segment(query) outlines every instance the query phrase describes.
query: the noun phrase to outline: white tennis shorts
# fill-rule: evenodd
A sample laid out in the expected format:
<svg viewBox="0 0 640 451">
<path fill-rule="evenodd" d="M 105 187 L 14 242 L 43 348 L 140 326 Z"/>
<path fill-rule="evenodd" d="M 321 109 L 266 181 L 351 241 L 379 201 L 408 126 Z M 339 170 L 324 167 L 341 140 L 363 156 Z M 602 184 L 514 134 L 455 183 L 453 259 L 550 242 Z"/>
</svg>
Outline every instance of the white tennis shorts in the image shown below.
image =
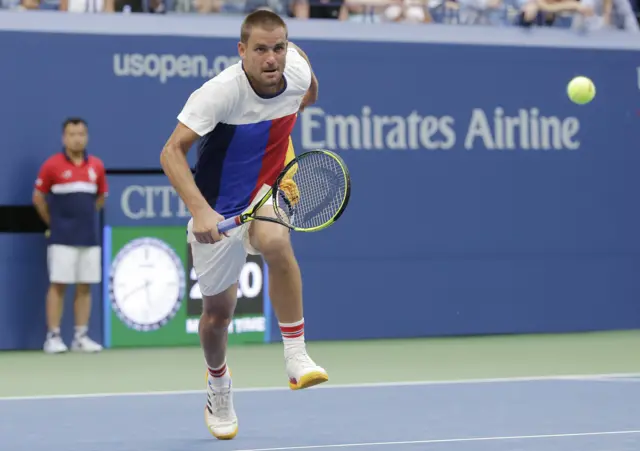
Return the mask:
<svg viewBox="0 0 640 451">
<path fill-rule="evenodd" d="M 249 231 L 250 223 L 244 224 L 227 232 L 229 236 L 218 242 L 213 244 L 198 243 L 193 235 L 192 228 L 193 219 L 190 220 L 187 226 L 187 241 L 190 245 L 194 267 L 201 293 L 207 296 L 211 296 L 221 293 L 238 281 L 248 254 L 259 255 L 258 251 L 250 245 Z M 251 203 L 252 206 L 259 201 L 269 187 L 265 185 Z M 271 205 L 273 200 L 269 199 L 265 205 Z"/>
<path fill-rule="evenodd" d="M 81 247 L 54 244 L 48 246 L 47 252 L 49 276 L 50 282 L 65 284 L 95 284 L 101 282 L 101 249 L 99 246 Z"/>
</svg>

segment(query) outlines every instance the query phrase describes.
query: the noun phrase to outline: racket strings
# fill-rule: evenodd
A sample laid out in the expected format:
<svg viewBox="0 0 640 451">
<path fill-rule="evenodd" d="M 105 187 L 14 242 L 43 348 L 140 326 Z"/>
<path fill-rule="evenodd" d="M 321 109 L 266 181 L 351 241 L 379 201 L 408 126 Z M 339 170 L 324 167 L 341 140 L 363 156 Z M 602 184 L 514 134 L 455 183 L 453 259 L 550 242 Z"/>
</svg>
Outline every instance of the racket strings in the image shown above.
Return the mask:
<svg viewBox="0 0 640 451">
<path fill-rule="evenodd" d="M 278 193 L 278 212 L 280 219 L 296 228 L 308 229 L 320 226 L 332 220 L 341 208 L 347 189 L 344 171 L 339 162 L 329 155 L 321 153 L 314 153 L 300 159 L 287 173 L 280 182 Z"/>
</svg>

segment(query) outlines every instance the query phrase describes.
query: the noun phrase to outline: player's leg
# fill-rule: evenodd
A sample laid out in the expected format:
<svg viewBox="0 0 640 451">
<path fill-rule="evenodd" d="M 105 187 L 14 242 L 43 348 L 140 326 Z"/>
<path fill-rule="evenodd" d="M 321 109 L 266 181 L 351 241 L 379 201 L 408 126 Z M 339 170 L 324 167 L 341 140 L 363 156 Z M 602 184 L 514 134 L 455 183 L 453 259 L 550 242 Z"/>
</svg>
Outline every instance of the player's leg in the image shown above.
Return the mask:
<svg viewBox="0 0 640 451">
<path fill-rule="evenodd" d="M 199 324 L 199 335 L 207 369 L 207 400 L 205 410 L 205 419 L 209 432 L 215 437 L 222 440 L 235 438 L 238 431 L 238 421 L 233 404 L 231 372 L 227 366 L 227 352 L 228 330 L 234 312 L 237 299 L 237 285 L 233 283 L 221 292 L 217 292 L 220 288 L 214 289 L 204 281 L 210 278 L 206 272 L 198 277 L 203 299 L 203 309 Z M 193 243 L 194 248 L 194 267 L 196 263 L 199 246 L 212 246 Z"/>
<path fill-rule="evenodd" d="M 226 370 L 226 360 L 228 336 L 228 331 L 234 312 L 237 300 L 237 284 L 233 284 L 220 293 L 213 295 L 209 295 L 203 294 L 203 309 L 199 324 L 199 334 L 204 356 L 210 375 L 216 379 L 216 383 L 221 381 L 229 374 Z"/>
<path fill-rule="evenodd" d="M 74 270 L 77 257 L 73 248 L 67 246 L 57 245 L 49 245 L 47 251 L 47 260 L 50 285 L 47 293 L 46 300 L 47 334 L 43 349 L 47 353 L 53 354 L 66 352 L 68 349 L 62 339 L 60 331 L 60 326 L 63 313 L 64 299 L 67 285 L 75 283 L 75 277 Z"/>
<path fill-rule="evenodd" d="M 96 246 L 77 249 L 79 254 L 77 272 L 78 276 L 76 288 L 74 304 L 75 322 L 75 329 L 74 338 L 72 344 L 72 350 L 76 351 L 91 352 L 100 352 L 103 347 L 88 336 L 88 327 L 90 318 L 92 301 L 91 296 L 91 285 L 100 283 L 101 279 L 101 248 Z"/>
<path fill-rule="evenodd" d="M 278 320 L 283 339 L 286 365 L 290 388 L 299 389 L 313 386 L 328 380 L 327 372 L 310 358 L 306 351 L 304 335 L 304 323 L 301 272 L 291 244 L 289 230 L 283 226 L 274 223 L 263 221 L 253 221 L 249 229 L 249 245 L 262 255 L 266 261 L 269 269 L 269 296 L 276 316 Z M 271 206 L 265 206 L 257 213 L 261 216 L 275 216 Z"/>
<path fill-rule="evenodd" d="M 205 419 L 209 432 L 218 439 L 231 439 L 236 436 L 238 429 L 238 421 L 233 404 L 231 373 L 227 367 L 227 351 L 228 329 L 234 313 L 237 300 L 237 281 L 246 259 L 246 253 L 239 237 L 243 229 L 235 229 L 222 241 L 215 244 L 203 244 L 194 242 L 192 237 L 189 238 L 194 267 L 203 299 L 203 309 L 199 324 L 199 335 L 207 370 L 207 401 L 205 409 Z"/>
<path fill-rule="evenodd" d="M 238 421 L 233 404 L 231 372 L 227 366 L 227 352 L 228 330 L 235 309 L 237 294 L 237 284 L 233 284 L 222 292 L 214 295 L 203 294 L 203 311 L 200 319 L 199 328 L 200 340 L 207 368 L 207 401 L 205 411 L 205 419 L 209 432 L 215 437 L 222 440 L 233 439 L 238 433 Z"/>
</svg>

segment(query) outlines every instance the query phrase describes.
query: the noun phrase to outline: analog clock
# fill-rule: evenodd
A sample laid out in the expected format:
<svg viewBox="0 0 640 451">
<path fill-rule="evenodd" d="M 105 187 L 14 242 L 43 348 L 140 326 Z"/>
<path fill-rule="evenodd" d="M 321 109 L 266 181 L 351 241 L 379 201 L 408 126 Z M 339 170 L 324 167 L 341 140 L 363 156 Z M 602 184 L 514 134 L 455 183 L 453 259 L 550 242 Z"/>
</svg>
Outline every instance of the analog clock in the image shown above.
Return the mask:
<svg viewBox="0 0 640 451">
<path fill-rule="evenodd" d="M 173 249 L 160 239 L 146 237 L 133 240 L 120 250 L 112 262 L 110 278 L 110 291 L 112 307 L 118 316 L 128 327 L 141 331 L 150 331 L 160 329 L 173 318 L 181 306 L 185 290 L 185 270 L 180 258 Z"/>
</svg>

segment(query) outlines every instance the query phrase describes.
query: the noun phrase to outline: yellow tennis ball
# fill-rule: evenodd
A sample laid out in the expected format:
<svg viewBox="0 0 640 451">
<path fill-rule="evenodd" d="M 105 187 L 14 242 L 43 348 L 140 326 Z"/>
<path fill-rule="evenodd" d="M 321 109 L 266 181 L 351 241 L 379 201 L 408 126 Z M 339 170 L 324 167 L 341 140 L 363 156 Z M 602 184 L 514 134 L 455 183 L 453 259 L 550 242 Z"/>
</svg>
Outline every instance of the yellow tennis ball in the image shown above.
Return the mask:
<svg viewBox="0 0 640 451">
<path fill-rule="evenodd" d="M 589 78 L 582 76 L 577 76 L 570 81 L 567 88 L 567 92 L 570 99 L 576 104 L 583 105 L 592 101 L 596 94 L 596 89 L 594 83 Z"/>
</svg>

